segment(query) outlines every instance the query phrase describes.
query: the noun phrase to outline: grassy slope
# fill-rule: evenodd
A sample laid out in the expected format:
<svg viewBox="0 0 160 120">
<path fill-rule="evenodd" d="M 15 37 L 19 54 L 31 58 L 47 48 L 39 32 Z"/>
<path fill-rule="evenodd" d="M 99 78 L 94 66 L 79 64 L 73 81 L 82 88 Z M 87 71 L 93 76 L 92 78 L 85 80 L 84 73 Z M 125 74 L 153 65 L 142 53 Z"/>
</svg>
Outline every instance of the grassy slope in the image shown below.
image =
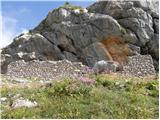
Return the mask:
<svg viewBox="0 0 160 120">
<path fill-rule="evenodd" d="M 133 78 L 126 78 L 118 76 L 117 77 L 110 75 L 101 75 L 97 76 L 90 76 L 97 81 L 94 85 L 88 85 L 76 80 L 74 80 L 67 78 L 63 78 L 63 81 L 58 82 L 54 82 L 52 87 L 36 89 L 38 88 L 32 88 L 28 89 L 24 88 L 12 88 L 10 89 L 6 87 L 2 87 L 1 91 L 2 97 L 13 98 L 7 95 L 13 96 L 19 93 L 22 96 L 31 100 L 34 100 L 38 102 L 38 106 L 34 108 L 28 108 L 22 107 L 24 108 L 11 109 L 8 105 L 8 107 L 1 106 L 4 110 L 2 113 L 2 118 L 109 118 L 152 118 L 158 118 L 158 80 L 148 79 L 149 80 L 144 80 Z M 12 103 L 12 99 L 8 99 L 8 103 Z"/>
</svg>

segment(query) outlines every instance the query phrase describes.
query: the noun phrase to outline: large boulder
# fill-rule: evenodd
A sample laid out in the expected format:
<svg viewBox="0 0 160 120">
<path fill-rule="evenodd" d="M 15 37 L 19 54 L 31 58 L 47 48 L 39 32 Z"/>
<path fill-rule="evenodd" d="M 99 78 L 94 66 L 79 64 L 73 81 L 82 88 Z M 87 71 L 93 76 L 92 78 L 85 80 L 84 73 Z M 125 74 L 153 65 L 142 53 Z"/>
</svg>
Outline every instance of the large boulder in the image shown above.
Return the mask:
<svg viewBox="0 0 160 120">
<path fill-rule="evenodd" d="M 146 11 L 152 11 L 158 13 L 159 11 L 158 7 L 159 9 L 159 1 L 157 0 L 147 0 L 145 1 L 139 0 L 135 1 L 134 2 L 134 6 L 139 7 Z"/>
<path fill-rule="evenodd" d="M 61 50 L 56 46 L 50 42 L 40 34 L 38 33 L 34 34 L 26 33 L 27 34 L 23 34 L 18 37 L 14 39 L 14 42 L 5 48 L 3 48 L 2 53 L 2 58 L 5 60 L 2 60 L 1 65 L 2 70 L 1 73 L 5 73 L 7 69 L 7 65 L 11 62 L 19 60 L 22 60 L 29 61 L 37 59 L 42 60 L 55 60 L 64 59 L 65 57 L 61 52 Z"/>
<path fill-rule="evenodd" d="M 93 68 L 94 73 L 97 73 L 95 74 L 99 73 L 108 72 L 108 73 L 112 72 L 116 72 L 120 70 L 120 64 L 118 62 L 112 61 L 106 61 L 103 60 L 96 62 Z"/>
<path fill-rule="evenodd" d="M 87 64 L 91 66 L 92 68 L 93 66 L 97 61 L 104 60 L 113 60 L 112 57 L 103 44 L 99 42 L 96 42 L 92 44 L 84 49 L 83 48 L 83 52 L 82 52 L 84 57 L 85 58 L 83 58 L 86 63 Z"/>
</svg>

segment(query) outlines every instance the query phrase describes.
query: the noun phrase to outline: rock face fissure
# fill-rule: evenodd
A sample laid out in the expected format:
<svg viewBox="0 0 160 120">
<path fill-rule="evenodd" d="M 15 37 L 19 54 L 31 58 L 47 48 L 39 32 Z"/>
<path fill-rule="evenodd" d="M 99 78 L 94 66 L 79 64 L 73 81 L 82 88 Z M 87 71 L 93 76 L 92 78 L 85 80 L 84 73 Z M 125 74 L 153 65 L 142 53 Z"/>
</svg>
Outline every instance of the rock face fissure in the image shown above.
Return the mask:
<svg viewBox="0 0 160 120">
<path fill-rule="evenodd" d="M 86 8 L 82 8 L 69 5 L 64 5 L 59 8 L 49 12 L 47 16 L 38 26 L 31 30 L 27 33 L 24 33 L 15 38 L 14 39 L 13 43 L 2 49 L 1 54 L 1 73 L 5 74 L 10 63 L 20 60 L 24 60 L 25 62 L 34 60 L 45 61 L 49 60 L 54 61 L 66 59 L 73 62 L 81 62 L 88 66 L 93 67 L 96 62 L 102 60 L 111 61 L 115 61 L 124 66 L 130 63 L 126 62 L 132 57 L 142 54 L 148 54 L 152 56 L 154 67 L 158 72 L 159 50 L 159 23 L 158 2 L 157 0 L 151 1 L 98 1 Z M 128 67 L 127 70 L 131 70 Z"/>
</svg>

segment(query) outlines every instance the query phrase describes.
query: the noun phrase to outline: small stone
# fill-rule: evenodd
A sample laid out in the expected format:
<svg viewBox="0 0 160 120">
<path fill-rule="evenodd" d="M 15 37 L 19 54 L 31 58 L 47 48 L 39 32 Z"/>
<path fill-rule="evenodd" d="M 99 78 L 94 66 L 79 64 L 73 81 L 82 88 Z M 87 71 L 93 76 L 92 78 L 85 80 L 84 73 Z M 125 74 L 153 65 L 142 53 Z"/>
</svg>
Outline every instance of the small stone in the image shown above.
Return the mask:
<svg viewBox="0 0 160 120">
<path fill-rule="evenodd" d="M 18 78 L 16 79 L 13 80 L 20 83 L 28 83 L 29 81 L 25 79 L 21 79 Z"/>
<path fill-rule="evenodd" d="M 37 102 L 33 101 L 35 102 L 32 102 L 27 99 L 26 100 L 22 98 L 15 100 L 12 105 L 13 108 L 26 107 L 30 108 L 33 107 L 37 106 Z"/>
<path fill-rule="evenodd" d="M 79 69 L 77 69 L 73 71 L 77 72 L 81 72 L 80 71 Z"/>
<path fill-rule="evenodd" d="M 15 94 L 17 95 L 13 96 L 13 98 L 17 98 L 21 96 L 20 94 Z"/>
<path fill-rule="evenodd" d="M 8 99 L 5 97 L 4 97 L 0 98 L 1 103 L 2 102 L 4 102 Z"/>
<path fill-rule="evenodd" d="M 19 56 L 17 57 L 22 58 L 24 54 L 21 52 L 20 52 L 16 54 Z"/>
</svg>

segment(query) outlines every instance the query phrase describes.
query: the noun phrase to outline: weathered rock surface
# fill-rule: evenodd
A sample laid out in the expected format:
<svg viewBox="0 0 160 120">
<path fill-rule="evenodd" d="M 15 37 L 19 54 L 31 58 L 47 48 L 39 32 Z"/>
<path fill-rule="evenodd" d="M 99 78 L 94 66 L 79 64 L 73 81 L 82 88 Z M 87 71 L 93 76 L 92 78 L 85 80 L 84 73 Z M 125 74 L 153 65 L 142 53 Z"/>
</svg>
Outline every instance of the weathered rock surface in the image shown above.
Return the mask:
<svg viewBox="0 0 160 120">
<path fill-rule="evenodd" d="M 154 61 L 160 61 L 157 58 L 159 54 L 157 50 L 159 49 L 158 43 L 157 42 L 157 38 L 158 36 L 154 34 L 158 34 L 159 36 L 159 17 L 158 12 L 159 8 L 158 4 L 158 0 L 150 0 L 142 1 L 139 0 L 135 1 L 98 1 L 96 2 L 92 5 L 87 8 L 89 12 L 91 12 L 105 14 L 109 15 L 116 19 L 120 25 L 124 27 L 124 29 L 126 29 L 124 37 L 129 40 L 126 41 L 137 46 L 141 47 L 141 54 L 149 54 L 153 57 Z M 134 33 L 130 34 L 132 33 L 128 33 L 128 29 Z M 130 39 L 131 34 L 133 37 L 134 35 L 134 39 Z M 158 69 L 157 65 L 156 67 L 155 65 L 156 69 Z M 155 50 L 153 50 L 153 45 Z M 146 50 L 147 48 L 147 52 Z"/>
<path fill-rule="evenodd" d="M 156 69 L 158 69 L 157 64 L 159 60 L 159 56 L 158 52 L 159 46 L 158 42 L 159 28 L 158 29 L 159 21 L 159 17 L 157 11 L 157 1 L 152 3 L 152 1 L 148 7 L 149 2 L 146 2 L 146 4 L 142 4 L 142 2 L 126 1 L 99 1 L 90 6 L 86 9 L 82 8 L 76 8 L 70 5 L 63 6 L 59 8 L 49 12 L 47 16 L 38 26 L 31 30 L 27 33 L 22 34 L 15 38 L 13 42 L 8 46 L 2 49 L 1 66 L 1 73 L 5 73 L 9 74 L 10 71 L 7 72 L 7 66 L 12 62 L 20 60 L 29 61 L 37 60 L 44 61 L 50 60 L 54 61 L 66 59 L 72 61 L 81 62 L 89 66 L 93 66 L 97 61 L 104 60 L 110 60 L 119 61 L 123 62 L 128 56 L 132 56 L 136 54 L 149 54 L 152 56 Z M 101 41 L 107 38 L 110 38 L 111 36 L 120 39 L 130 46 L 126 46 L 121 45 L 122 49 L 128 47 L 127 50 L 132 51 L 124 55 L 125 59 L 120 58 L 121 53 L 122 55 L 123 50 L 117 49 L 110 47 L 105 46 L 115 46 L 114 44 L 107 43 L 107 45 L 104 45 Z M 8 70 L 12 68 L 9 67 Z M 26 68 L 28 67 L 24 65 Z M 50 77 L 52 78 L 52 74 Z"/>
<path fill-rule="evenodd" d="M 13 43 L 7 47 L 2 50 L 2 54 L 9 54 L 13 58 L 9 61 L 23 60 L 28 61 L 36 59 L 41 60 L 56 60 L 67 59 L 71 61 L 81 61 L 81 59 L 85 58 L 84 62 L 84 64 L 86 60 L 85 56 L 86 57 L 83 53 L 91 44 L 95 44 L 95 42 L 102 40 L 104 37 L 112 35 L 115 36 L 122 36 L 121 27 L 116 20 L 114 20 L 111 16 L 100 14 L 91 13 L 83 12 L 78 13 L 73 10 L 66 8 L 59 8 L 59 9 L 51 11 L 48 15 L 46 19 L 41 22 L 35 29 L 31 30 L 31 32 L 23 34 L 15 38 Z M 105 58 L 104 54 L 100 54 L 101 51 L 97 51 L 97 55 L 102 56 L 97 58 L 100 59 Z M 92 62 L 87 65 L 93 66 L 94 62 L 92 60 Z M 88 53 L 86 54 L 91 54 L 94 52 L 92 51 L 87 51 Z M 98 45 L 94 47 L 99 47 Z"/>
<path fill-rule="evenodd" d="M 138 38 L 140 42 L 140 43 L 137 44 L 141 45 L 139 44 L 145 45 L 147 41 L 149 41 L 152 36 L 154 31 L 152 27 L 153 25 L 152 19 L 151 15 L 143 10 L 142 8 L 135 6 L 134 5 L 135 2 L 130 2 L 132 1 L 127 2 L 121 1 L 103 1 L 103 8 L 101 5 L 102 3 L 100 2 L 98 2 L 89 7 L 88 10 L 91 12 L 101 13 L 109 15 L 113 17 L 118 20 L 119 24 L 120 24 L 125 28 L 129 29 L 135 33 L 135 34 Z M 96 8 L 99 7 L 101 8 Z"/>
<path fill-rule="evenodd" d="M 95 61 L 104 60 L 112 60 L 112 57 L 111 56 L 103 44 L 99 42 L 96 42 L 92 44 L 84 49 L 83 48 L 83 52 L 82 50 L 84 57 L 84 61 L 87 63 L 85 64 L 91 65 L 93 65 L 97 62 Z M 90 66 L 92 67 L 94 66 Z"/>
<path fill-rule="evenodd" d="M 117 62 L 111 61 L 106 61 L 102 60 L 97 62 L 96 63 L 93 68 L 93 71 L 96 73 L 109 72 L 107 73 L 113 72 L 117 72 L 119 70 L 120 66 L 121 65 Z"/>
</svg>

